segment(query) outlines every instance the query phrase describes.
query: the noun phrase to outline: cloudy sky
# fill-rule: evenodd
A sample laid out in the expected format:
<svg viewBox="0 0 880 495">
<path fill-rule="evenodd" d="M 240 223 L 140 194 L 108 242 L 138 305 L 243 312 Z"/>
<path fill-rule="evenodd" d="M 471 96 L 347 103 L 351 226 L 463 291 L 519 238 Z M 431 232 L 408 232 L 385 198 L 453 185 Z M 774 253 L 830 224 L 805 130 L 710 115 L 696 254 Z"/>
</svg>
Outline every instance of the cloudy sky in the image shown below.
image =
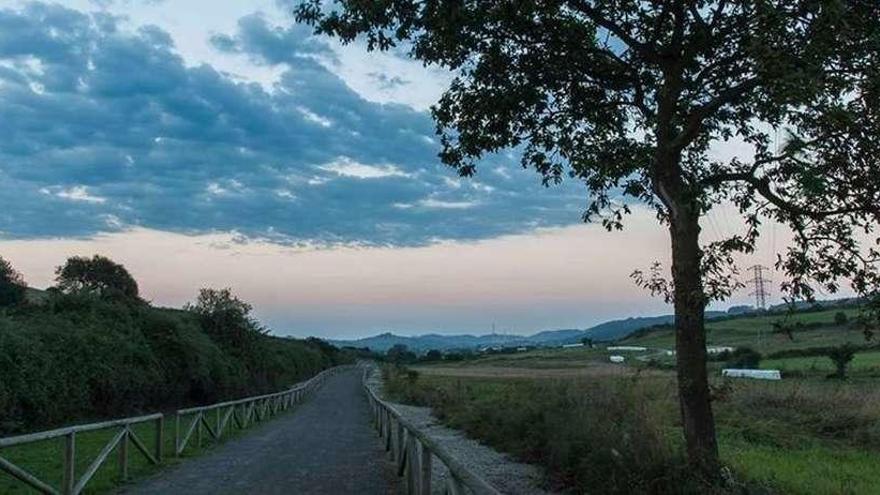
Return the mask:
<svg viewBox="0 0 880 495">
<path fill-rule="evenodd" d="M 367 54 L 362 45 L 341 46 L 294 24 L 282 0 L 70 0 L 42 3 L 0 0 L 0 254 L 12 261 L 34 287 L 51 285 L 53 268 L 70 255 L 102 253 L 127 265 L 140 283 L 143 295 L 157 304 L 179 306 L 192 299 L 200 286 L 228 286 L 254 305 L 259 317 L 278 334 L 352 337 L 388 330 L 406 334 L 482 332 L 492 328 L 524 334 L 547 328 L 585 327 L 609 318 L 668 312 L 668 307 L 633 287 L 628 274 L 666 256 L 668 240 L 649 212 L 637 211 L 625 232 L 608 234 L 601 227 L 579 223 L 585 200 L 583 187 L 570 183 L 548 189 L 509 152 L 485 158 L 473 179 L 460 179 L 436 160 L 437 145 L 427 108 L 441 93 L 451 75 L 391 54 Z M 721 210 L 704 220 L 709 238 L 737 230 L 734 214 Z M 769 265 L 777 237 L 769 234 L 758 260 Z M 748 300 L 745 292 L 731 303 Z"/>
</svg>

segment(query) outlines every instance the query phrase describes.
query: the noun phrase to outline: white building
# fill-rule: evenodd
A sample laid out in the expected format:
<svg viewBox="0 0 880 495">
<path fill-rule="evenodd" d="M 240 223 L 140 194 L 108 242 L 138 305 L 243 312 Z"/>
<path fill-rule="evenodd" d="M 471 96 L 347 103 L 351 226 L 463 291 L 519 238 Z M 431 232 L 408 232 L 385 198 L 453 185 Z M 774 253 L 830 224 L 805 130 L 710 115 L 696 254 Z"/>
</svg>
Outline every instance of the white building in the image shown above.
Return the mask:
<svg viewBox="0 0 880 495">
<path fill-rule="evenodd" d="M 747 378 L 769 380 L 781 380 L 781 374 L 780 370 L 770 370 L 748 369 L 722 369 L 722 376 L 734 378 Z"/>
</svg>

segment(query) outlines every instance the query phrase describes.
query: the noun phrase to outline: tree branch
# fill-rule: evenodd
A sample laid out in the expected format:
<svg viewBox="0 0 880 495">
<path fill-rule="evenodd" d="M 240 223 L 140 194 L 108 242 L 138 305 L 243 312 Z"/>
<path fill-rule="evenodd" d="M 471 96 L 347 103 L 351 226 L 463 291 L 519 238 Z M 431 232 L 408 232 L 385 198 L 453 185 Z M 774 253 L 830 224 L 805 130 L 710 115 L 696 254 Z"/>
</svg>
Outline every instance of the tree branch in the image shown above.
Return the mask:
<svg viewBox="0 0 880 495">
<path fill-rule="evenodd" d="M 758 79 L 753 77 L 727 89 L 708 102 L 695 108 L 690 114 L 684 127 L 682 130 L 671 143 L 672 148 L 676 151 L 680 151 L 690 144 L 700 133 L 704 121 L 719 109 L 728 104 L 734 102 L 739 98 L 758 86 Z"/>
<path fill-rule="evenodd" d="M 770 181 L 767 177 L 757 177 L 749 173 L 741 172 L 718 173 L 702 181 L 705 186 L 718 186 L 726 182 L 744 182 L 754 187 L 757 192 L 776 207 L 788 213 L 802 216 L 817 220 L 823 219 L 828 217 L 869 211 L 863 207 L 853 206 L 827 210 L 818 210 L 794 203 L 780 196 L 772 189 Z M 878 209 L 874 214 L 880 214 L 880 209 Z"/>
<path fill-rule="evenodd" d="M 657 52 L 647 44 L 636 39 L 620 26 L 592 7 L 591 3 L 587 1 L 572 1 L 572 6 L 576 11 L 581 13 L 586 16 L 597 25 L 607 30 L 618 38 L 634 51 L 647 60 L 656 62 L 659 58 Z"/>
</svg>

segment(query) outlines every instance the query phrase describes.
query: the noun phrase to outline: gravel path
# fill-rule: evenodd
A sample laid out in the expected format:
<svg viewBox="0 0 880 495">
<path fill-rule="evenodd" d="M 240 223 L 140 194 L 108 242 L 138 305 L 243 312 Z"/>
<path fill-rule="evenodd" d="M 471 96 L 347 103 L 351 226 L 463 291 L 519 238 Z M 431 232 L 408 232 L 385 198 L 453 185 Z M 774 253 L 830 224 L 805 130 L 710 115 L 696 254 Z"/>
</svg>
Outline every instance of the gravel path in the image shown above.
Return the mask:
<svg viewBox="0 0 880 495">
<path fill-rule="evenodd" d="M 516 462 L 508 456 L 465 436 L 462 432 L 443 426 L 432 414 L 430 408 L 410 406 L 396 403 L 391 403 L 400 413 L 420 427 L 420 429 L 440 444 L 458 460 L 502 493 L 509 495 L 551 495 L 541 488 L 542 472 L 537 466 Z M 432 485 L 434 493 L 441 493 L 448 473 L 440 461 L 432 463 L 433 472 Z M 375 390 L 380 391 L 382 384 L 379 371 L 373 371 L 367 384 Z"/>
<path fill-rule="evenodd" d="M 292 412 L 284 414 L 261 425 L 239 438 L 228 441 L 209 453 L 185 462 L 122 492 L 128 494 L 318 494 L 337 495 L 354 494 L 363 495 L 396 493 L 396 480 L 393 469 L 370 423 L 369 408 L 361 386 L 362 371 L 351 370 L 329 378 L 312 398 Z"/>
</svg>

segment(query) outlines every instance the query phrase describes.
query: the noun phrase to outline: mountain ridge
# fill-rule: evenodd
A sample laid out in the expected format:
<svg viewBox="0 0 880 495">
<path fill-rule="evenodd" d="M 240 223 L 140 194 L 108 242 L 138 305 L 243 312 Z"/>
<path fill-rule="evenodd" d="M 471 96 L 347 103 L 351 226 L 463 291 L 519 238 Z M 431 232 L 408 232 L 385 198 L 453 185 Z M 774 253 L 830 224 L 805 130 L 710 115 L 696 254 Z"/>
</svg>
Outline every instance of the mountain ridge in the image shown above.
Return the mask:
<svg viewBox="0 0 880 495">
<path fill-rule="evenodd" d="M 386 332 L 374 336 L 357 339 L 341 339 L 327 340 L 332 344 L 342 347 L 368 348 L 373 351 L 384 352 L 398 344 L 406 345 L 409 349 L 418 352 L 433 350 L 449 351 L 454 350 L 476 350 L 488 347 L 507 347 L 520 346 L 541 347 L 554 346 L 577 343 L 586 337 L 598 342 L 604 342 L 618 340 L 640 329 L 655 325 L 672 323 L 674 315 L 659 315 L 661 316 L 635 317 L 607 321 L 586 329 L 563 329 L 543 330 L 527 336 L 499 333 L 481 335 L 465 334 L 446 335 L 434 333 L 415 336 L 404 336 Z M 709 318 L 727 315 L 723 312 L 706 312 Z"/>
</svg>

